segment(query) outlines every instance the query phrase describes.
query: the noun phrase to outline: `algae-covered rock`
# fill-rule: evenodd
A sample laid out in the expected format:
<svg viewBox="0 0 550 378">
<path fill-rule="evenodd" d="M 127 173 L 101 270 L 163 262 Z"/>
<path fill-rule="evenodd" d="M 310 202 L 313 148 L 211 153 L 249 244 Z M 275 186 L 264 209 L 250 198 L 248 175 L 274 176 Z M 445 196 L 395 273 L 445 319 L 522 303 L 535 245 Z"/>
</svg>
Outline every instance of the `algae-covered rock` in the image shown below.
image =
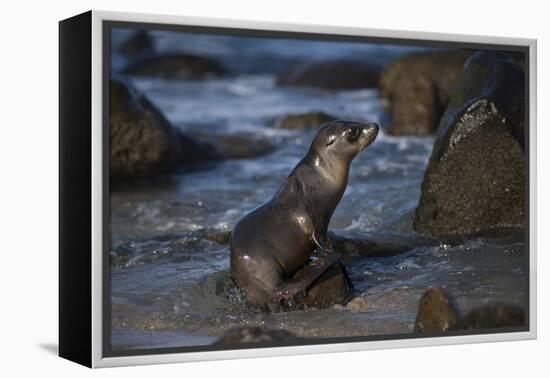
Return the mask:
<svg viewBox="0 0 550 378">
<path fill-rule="evenodd" d="M 110 178 L 115 181 L 149 177 L 169 172 L 179 166 L 189 166 L 220 157 L 207 145 L 200 143 L 185 135 L 173 127 L 165 117 L 147 97 L 136 90 L 129 81 L 122 78 L 111 78 L 110 83 L 109 125 L 110 135 L 109 141 L 110 153 Z"/>
<path fill-rule="evenodd" d="M 524 72 L 514 60 L 503 54 L 494 52 L 478 52 L 469 59 L 442 118 L 427 170 L 424 176 L 420 200 L 416 210 L 413 227 L 416 231 L 439 236 L 472 234 L 510 228 L 523 228 L 525 221 L 525 199 L 526 157 L 524 153 L 524 130 L 525 98 Z"/>
</svg>

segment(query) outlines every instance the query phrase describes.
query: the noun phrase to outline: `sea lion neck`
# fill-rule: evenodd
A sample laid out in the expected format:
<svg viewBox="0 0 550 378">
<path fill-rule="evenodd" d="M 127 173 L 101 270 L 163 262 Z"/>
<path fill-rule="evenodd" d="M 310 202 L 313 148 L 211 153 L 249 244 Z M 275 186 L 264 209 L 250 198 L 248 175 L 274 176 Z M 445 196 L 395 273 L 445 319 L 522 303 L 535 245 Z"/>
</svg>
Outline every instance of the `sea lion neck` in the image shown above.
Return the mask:
<svg viewBox="0 0 550 378">
<path fill-rule="evenodd" d="M 312 147 L 301 162 L 308 166 L 320 175 L 326 180 L 331 182 L 338 186 L 346 187 L 350 166 L 351 165 L 336 159 L 332 159 L 328 157 L 324 153 L 320 153 L 314 149 Z"/>
</svg>

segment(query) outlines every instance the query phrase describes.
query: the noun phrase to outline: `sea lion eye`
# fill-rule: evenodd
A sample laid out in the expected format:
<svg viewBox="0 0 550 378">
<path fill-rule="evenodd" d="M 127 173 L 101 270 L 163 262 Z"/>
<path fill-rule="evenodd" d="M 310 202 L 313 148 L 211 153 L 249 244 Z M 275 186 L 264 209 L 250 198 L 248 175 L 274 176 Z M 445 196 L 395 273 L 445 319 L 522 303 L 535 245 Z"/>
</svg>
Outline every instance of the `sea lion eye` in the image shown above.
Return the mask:
<svg viewBox="0 0 550 378">
<path fill-rule="evenodd" d="M 359 134 L 359 129 L 357 128 L 349 128 L 347 132 L 348 136 L 348 140 L 350 141 L 354 141 L 358 138 Z"/>
</svg>

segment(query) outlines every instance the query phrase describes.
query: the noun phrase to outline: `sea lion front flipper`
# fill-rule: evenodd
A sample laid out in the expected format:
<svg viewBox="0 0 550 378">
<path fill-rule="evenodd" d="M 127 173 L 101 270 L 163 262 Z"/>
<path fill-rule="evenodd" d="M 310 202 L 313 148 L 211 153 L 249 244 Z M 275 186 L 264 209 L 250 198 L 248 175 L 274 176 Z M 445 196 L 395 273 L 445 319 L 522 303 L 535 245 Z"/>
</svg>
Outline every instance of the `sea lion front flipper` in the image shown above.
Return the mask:
<svg viewBox="0 0 550 378">
<path fill-rule="evenodd" d="M 300 302 L 306 296 L 306 291 L 316 279 L 320 277 L 330 266 L 339 261 L 340 255 L 335 253 L 331 253 L 311 261 L 303 270 L 303 274 L 300 278 L 288 280 L 280 284 L 274 294 L 273 302 L 286 308 L 291 308 Z"/>
</svg>

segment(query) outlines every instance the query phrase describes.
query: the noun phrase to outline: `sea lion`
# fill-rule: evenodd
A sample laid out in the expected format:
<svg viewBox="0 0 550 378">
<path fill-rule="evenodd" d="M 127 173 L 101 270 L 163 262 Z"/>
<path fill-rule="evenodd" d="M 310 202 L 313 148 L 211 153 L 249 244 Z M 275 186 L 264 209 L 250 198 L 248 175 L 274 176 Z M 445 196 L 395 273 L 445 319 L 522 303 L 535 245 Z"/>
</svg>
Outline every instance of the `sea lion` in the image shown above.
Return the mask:
<svg viewBox="0 0 550 378">
<path fill-rule="evenodd" d="M 378 134 L 379 128 L 377 124 L 346 121 L 333 121 L 320 128 L 315 136 L 307 153 L 283 182 L 278 190 L 271 199 L 242 218 L 233 229 L 230 244 L 230 274 L 235 283 L 244 293 L 249 302 L 274 311 L 291 308 L 303 299 L 309 286 L 333 264 L 339 261 L 339 256 L 326 248 L 327 230 L 332 214 L 342 197 L 346 187 L 351 162 L 360 152 L 372 143 Z M 292 278 L 301 267 L 307 270 L 296 278 Z M 314 261 L 308 262 L 312 256 Z"/>
</svg>

